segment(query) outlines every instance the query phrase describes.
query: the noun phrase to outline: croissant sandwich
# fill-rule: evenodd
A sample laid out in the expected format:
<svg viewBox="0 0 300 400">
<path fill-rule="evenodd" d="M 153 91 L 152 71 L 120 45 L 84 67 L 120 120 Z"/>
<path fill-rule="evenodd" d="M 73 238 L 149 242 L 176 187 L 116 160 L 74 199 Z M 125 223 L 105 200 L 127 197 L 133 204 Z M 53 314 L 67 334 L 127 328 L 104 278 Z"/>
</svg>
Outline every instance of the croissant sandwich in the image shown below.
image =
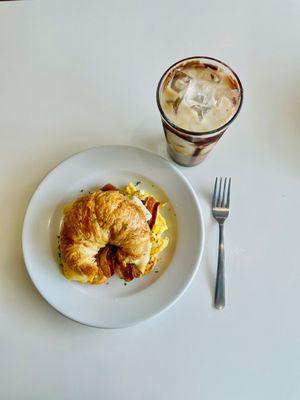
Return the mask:
<svg viewBox="0 0 300 400">
<path fill-rule="evenodd" d="M 103 283 L 115 273 L 122 279 L 129 281 L 152 271 L 157 262 L 157 256 L 168 244 L 168 238 L 160 236 L 167 228 L 166 222 L 159 211 L 160 202 L 152 196 L 141 190 L 131 183 L 122 191 L 110 184 L 106 185 L 101 189 L 78 198 L 74 203 L 65 207 L 63 224 L 59 239 L 62 266 L 64 275 L 68 279 L 86 283 L 99 284 Z"/>
</svg>

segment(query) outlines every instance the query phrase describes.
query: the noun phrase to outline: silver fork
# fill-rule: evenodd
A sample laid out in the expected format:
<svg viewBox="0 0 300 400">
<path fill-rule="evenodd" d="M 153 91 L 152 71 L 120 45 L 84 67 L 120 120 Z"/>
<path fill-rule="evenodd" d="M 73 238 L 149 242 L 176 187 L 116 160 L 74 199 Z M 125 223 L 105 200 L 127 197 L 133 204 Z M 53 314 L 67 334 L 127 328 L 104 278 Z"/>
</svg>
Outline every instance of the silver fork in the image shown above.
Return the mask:
<svg viewBox="0 0 300 400">
<path fill-rule="evenodd" d="M 219 224 L 219 243 L 218 262 L 214 304 L 217 309 L 223 309 L 225 306 L 225 261 L 224 238 L 224 223 L 229 214 L 230 192 L 231 182 L 231 178 L 225 178 L 222 185 L 223 178 L 216 178 L 215 181 L 213 198 L 212 205 L 212 212 L 213 216 Z"/>
</svg>

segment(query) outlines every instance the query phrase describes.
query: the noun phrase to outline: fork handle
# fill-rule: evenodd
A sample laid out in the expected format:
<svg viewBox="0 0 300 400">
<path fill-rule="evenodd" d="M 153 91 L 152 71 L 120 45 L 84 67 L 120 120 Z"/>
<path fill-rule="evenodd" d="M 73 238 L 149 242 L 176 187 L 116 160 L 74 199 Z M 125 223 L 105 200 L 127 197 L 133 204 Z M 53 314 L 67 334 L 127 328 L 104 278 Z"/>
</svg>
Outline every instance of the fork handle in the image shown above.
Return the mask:
<svg viewBox="0 0 300 400">
<path fill-rule="evenodd" d="M 215 291 L 215 299 L 214 303 L 216 308 L 219 309 L 223 309 L 225 306 L 225 275 L 224 271 L 225 267 L 225 261 L 224 238 L 224 227 L 223 223 L 219 223 L 219 241 L 218 260 L 217 275 Z"/>
</svg>

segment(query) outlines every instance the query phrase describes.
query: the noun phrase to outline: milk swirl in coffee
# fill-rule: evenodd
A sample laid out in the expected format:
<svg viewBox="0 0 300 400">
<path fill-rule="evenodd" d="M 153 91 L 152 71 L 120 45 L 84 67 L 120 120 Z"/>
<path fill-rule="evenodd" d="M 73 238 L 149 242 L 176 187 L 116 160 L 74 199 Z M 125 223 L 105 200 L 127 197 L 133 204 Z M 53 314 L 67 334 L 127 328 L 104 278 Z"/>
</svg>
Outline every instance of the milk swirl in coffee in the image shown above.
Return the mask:
<svg viewBox="0 0 300 400">
<path fill-rule="evenodd" d="M 240 103 L 240 92 L 236 82 L 220 67 L 192 60 L 172 70 L 166 78 L 161 92 L 160 99 L 162 108 L 166 116 L 170 122 L 183 129 L 193 132 L 206 132 L 217 129 L 224 125 L 235 115 Z"/>
</svg>

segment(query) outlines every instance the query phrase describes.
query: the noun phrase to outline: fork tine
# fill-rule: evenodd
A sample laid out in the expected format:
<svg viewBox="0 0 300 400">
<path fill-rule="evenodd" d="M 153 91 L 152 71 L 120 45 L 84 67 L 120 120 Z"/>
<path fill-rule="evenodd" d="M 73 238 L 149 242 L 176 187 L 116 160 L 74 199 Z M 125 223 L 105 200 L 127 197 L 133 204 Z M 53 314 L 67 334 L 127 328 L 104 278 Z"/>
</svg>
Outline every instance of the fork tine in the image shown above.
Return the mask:
<svg viewBox="0 0 300 400">
<path fill-rule="evenodd" d="M 221 176 L 220 181 L 218 193 L 218 196 L 217 205 L 215 206 L 220 207 L 221 205 L 221 195 L 222 183 L 222 179 L 223 179 Z"/>
<path fill-rule="evenodd" d="M 213 196 L 213 202 L 212 207 L 216 207 L 217 197 L 217 188 L 218 178 L 215 178 L 215 182 Z"/>
<path fill-rule="evenodd" d="M 221 207 L 224 208 L 225 204 L 226 194 L 227 178 L 228 177 L 225 177 L 224 182 L 223 189 L 222 200 Z"/>
<path fill-rule="evenodd" d="M 231 182 L 231 178 L 230 176 L 229 181 L 227 193 L 227 197 L 225 205 L 226 208 L 229 208 L 230 202 L 230 192 Z"/>
</svg>

